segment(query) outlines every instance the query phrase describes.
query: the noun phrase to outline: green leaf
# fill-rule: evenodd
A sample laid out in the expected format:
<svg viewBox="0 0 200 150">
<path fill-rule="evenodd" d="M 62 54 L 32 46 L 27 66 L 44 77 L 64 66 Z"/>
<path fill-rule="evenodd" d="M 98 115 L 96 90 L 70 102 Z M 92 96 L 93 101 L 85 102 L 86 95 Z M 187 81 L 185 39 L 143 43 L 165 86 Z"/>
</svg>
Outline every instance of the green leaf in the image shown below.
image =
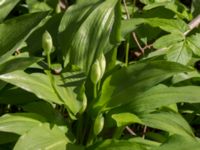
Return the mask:
<svg viewBox="0 0 200 150">
<path fill-rule="evenodd" d="M 105 140 L 101 142 L 99 142 L 87 148 L 87 150 L 95 150 L 93 149 L 98 150 L 148 150 L 145 147 L 133 141 L 129 140 Z"/>
<path fill-rule="evenodd" d="M 54 149 L 62 150 L 66 150 L 66 146 L 69 141 L 65 135 L 66 134 L 55 125 L 51 126 L 48 124 L 42 124 L 33 128 L 29 131 L 21 136 L 17 142 L 14 148 L 14 150 L 32 150 L 41 149 L 56 150 Z"/>
<path fill-rule="evenodd" d="M 178 19 L 170 19 L 154 18 L 147 18 L 145 22 L 154 27 L 158 27 L 165 31 L 169 32 L 170 33 L 178 33 L 182 34 L 187 31 L 189 30 L 189 28 L 187 24 L 183 21 Z"/>
<path fill-rule="evenodd" d="M 131 113 L 120 113 L 118 114 L 114 114 L 111 116 L 113 120 L 114 119 L 116 121 L 117 127 L 120 127 L 128 125 L 132 123 L 138 123 L 142 124 L 142 122 L 139 117 Z"/>
<path fill-rule="evenodd" d="M 183 41 L 185 37 L 184 36 L 180 34 L 179 34 L 174 33 L 170 34 L 162 36 L 154 42 L 153 46 L 155 47 L 153 48 L 159 49 L 167 47 L 165 48 L 167 48 L 175 44 L 181 42 L 179 41 Z"/>
<path fill-rule="evenodd" d="M 173 75 L 181 72 L 190 71 L 190 69 L 184 66 L 180 65 L 176 63 L 164 61 L 153 61 L 151 62 L 147 62 L 132 64 L 127 68 L 125 67 L 117 71 L 107 78 L 104 82 L 101 95 L 98 101 L 94 106 L 94 108 L 97 107 L 95 108 L 101 107 L 105 105 L 108 107 L 106 108 L 111 108 L 119 106 L 127 103 L 133 100 L 137 96 L 162 81 L 172 76 Z"/>
<path fill-rule="evenodd" d="M 10 12 L 20 0 L 0 0 L 0 22 L 3 21 Z"/>
<path fill-rule="evenodd" d="M 145 114 L 140 116 L 141 120 L 145 123 L 144 124 L 153 128 L 155 128 L 163 130 L 173 134 L 177 134 L 192 138 L 194 138 L 194 134 L 193 134 L 192 130 L 189 125 L 180 114 L 177 113 L 172 111 L 160 111 L 158 112 L 149 114 Z"/>
<path fill-rule="evenodd" d="M 62 125 L 65 124 L 64 118 L 63 118 L 59 112 L 54 109 L 52 105 L 46 102 L 42 101 L 38 101 L 36 102 L 28 103 L 27 105 L 23 105 L 22 107 L 24 111 L 38 114 L 44 117 L 47 121 L 58 125 Z M 39 108 L 41 109 L 38 109 Z"/>
<path fill-rule="evenodd" d="M 167 106 L 171 104 L 174 104 L 179 102 L 198 103 L 200 102 L 199 96 L 200 98 L 200 92 L 199 94 L 200 87 L 196 86 L 192 86 L 174 87 L 167 87 L 163 85 L 159 85 L 155 87 L 134 98 L 134 100 L 130 103 L 124 106 L 124 110 L 129 111 L 130 111 L 137 114 L 140 113 L 146 113 L 150 112 L 155 111 L 156 108 L 159 108 L 163 106 Z"/>
<path fill-rule="evenodd" d="M 156 8 L 160 8 L 159 7 L 163 9 L 165 8 L 175 13 L 173 14 L 175 15 L 182 19 L 187 19 L 187 20 L 191 19 L 191 13 L 190 15 L 189 10 L 185 5 L 178 1 L 170 0 L 172 1 L 168 0 L 164 1 L 163 0 L 161 1 L 157 1 L 148 5 L 147 4 L 144 8 L 144 10 L 148 10 L 152 9 L 151 10 Z"/>
<path fill-rule="evenodd" d="M 174 135 L 172 136 L 163 144 L 159 147 L 154 149 L 157 150 L 186 150 L 190 149 L 195 150 L 199 150 L 200 145 L 199 141 L 198 143 L 197 140 L 192 139 L 178 135 Z"/>
<path fill-rule="evenodd" d="M 32 57 L 14 57 L 8 60 L 3 63 L 0 64 L 0 74 L 3 74 L 18 70 L 23 70 L 27 68 L 29 66 L 37 62 L 42 60 L 42 58 Z"/>
<path fill-rule="evenodd" d="M 200 34 L 198 33 L 196 34 L 195 34 L 187 38 L 187 42 L 188 46 L 193 52 L 195 55 L 200 56 L 200 43 L 199 42 L 200 38 Z"/>
<path fill-rule="evenodd" d="M 113 48 L 120 40 L 121 36 L 117 34 L 120 23 L 119 21 L 115 21 L 115 19 L 120 19 L 115 16 L 119 16 L 119 8 L 120 6 L 118 0 L 107 0 L 105 1 L 100 1 L 96 2 L 96 1 L 82 3 L 78 3 L 78 4 L 70 7 L 66 12 L 63 17 L 59 28 L 59 32 L 61 32 L 60 38 L 61 42 L 61 47 L 63 54 L 65 65 L 69 64 L 77 66 L 87 73 L 89 72 L 91 66 L 95 59 L 99 57 L 102 52 L 107 52 Z"/>
<path fill-rule="evenodd" d="M 11 19 L 0 24 L 0 56 L 5 55 L 5 54 L 9 56 L 15 51 L 18 47 L 26 38 L 32 30 L 34 28 L 39 24 L 41 20 L 47 16 L 48 12 L 42 12 L 38 13 L 35 13 L 29 14 Z"/>
<path fill-rule="evenodd" d="M 81 87 L 85 81 L 85 76 L 83 73 L 79 72 L 68 72 L 63 74 L 59 76 L 54 76 L 56 86 L 55 87 L 60 97 L 67 108 L 68 108 L 69 112 L 75 115 L 80 111 L 82 104 L 79 98 L 79 94 L 81 93 Z"/>
<path fill-rule="evenodd" d="M 0 79 L 11 84 L 13 84 L 25 90 L 35 94 L 38 98 L 45 100 L 51 103 L 54 102 L 58 104 L 63 104 L 63 103 L 58 97 L 51 85 L 49 77 L 47 75 L 40 73 L 38 73 L 28 74 L 22 71 L 17 71 L 9 73 L 0 75 Z"/>
<path fill-rule="evenodd" d="M 131 32 L 132 32 L 137 29 L 140 24 L 144 23 L 144 19 L 142 18 L 134 18 L 134 20 L 130 19 L 132 20 L 122 20 L 121 31 L 121 35 L 125 40 L 126 35 Z"/>
<path fill-rule="evenodd" d="M 153 27 L 157 27 L 165 31 L 170 33 L 174 33 L 183 35 L 183 33 L 189 30 L 189 28 L 187 24 L 183 21 L 179 19 L 172 19 L 156 18 L 134 18 L 124 22 L 127 25 L 127 29 L 123 29 L 122 35 L 123 35 L 129 31 L 129 32 L 135 29 L 137 25 L 141 24 L 143 23 L 148 24 Z"/>
<path fill-rule="evenodd" d="M 0 103 L 3 104 L 23 104 L 31 102 L 38 100 L 38 98 L 33 94 L 17 87 L 10 87 L 12 88 L 5 89 L 0 91 Z"/>
<path fill-rule="evenodd" d="M 10 132 L 15 133 L 21 135 L 25 133 L 34 127 L 39 125 L 46 120 L 42 117 L 38 115 L 29 113 L 16 113 L 14 114 L 7 114 L 0 117 L 0 131 L 6 132 Z"/>
<path fill-rule="evenodd" d="M 192 56 L 192 52 L 190 48 L 185 41 L 181 42 L 175 44 L 170 47 L 167 53 L 167 60 L 179 63 L 186 65 L 191 60 Z"/>
</svg>

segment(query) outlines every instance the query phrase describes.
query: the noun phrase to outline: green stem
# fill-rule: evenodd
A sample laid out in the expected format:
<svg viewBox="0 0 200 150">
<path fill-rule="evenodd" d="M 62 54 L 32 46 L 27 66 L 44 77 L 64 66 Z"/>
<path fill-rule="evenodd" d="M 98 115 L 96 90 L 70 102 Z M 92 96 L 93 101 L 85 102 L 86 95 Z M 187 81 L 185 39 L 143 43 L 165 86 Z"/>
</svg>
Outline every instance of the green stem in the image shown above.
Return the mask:
<svg viewBox="0 0 200 150">
<path fill-rule="evenodd" d="M 129 42 L 130 40 L 130 36 L 129 36 L 126 42 L 125 49 L 125 65 L 128 66 L 129 60 L 129 50 L 130 46 Z"/>
<path fill-rule="evenodd" d="M 96 84 L 94 84 L 94 89 L 93 87 L 94 92 L 93 90 L 94 98 L 94 100 L 97 96 L 97 87 L 98 83 Z"/>
<path fill-rule="evenodd" d="M 51 67 L 51 58 L 49 53 L 47 56 L 47 61 L 49 69 L 50 71 Z"/>
</svg>

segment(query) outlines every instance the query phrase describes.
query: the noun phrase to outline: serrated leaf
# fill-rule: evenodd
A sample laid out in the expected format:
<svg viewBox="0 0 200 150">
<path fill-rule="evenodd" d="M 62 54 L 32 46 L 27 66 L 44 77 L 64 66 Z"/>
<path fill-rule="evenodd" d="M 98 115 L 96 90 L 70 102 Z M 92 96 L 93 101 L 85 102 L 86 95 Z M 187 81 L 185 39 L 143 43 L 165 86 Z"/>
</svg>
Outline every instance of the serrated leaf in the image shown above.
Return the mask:
<svg viewBox="0 0 200 150">
<path fill-rule="evenodd" d="M 134 18 L 132 19 L 127 20 L 129 21 L 123 22 L 129 25 L 127 29 L 123 31 L 122 29 L 122 31 L 126 33 L 126 31 L 131 31 L 135 29 L 137 25 L 141 24 L 143 23 L 148 24 L 153 27 L 157 27 L 165 31 L 170 33 L 174 33 L 184 35 L 182 34 L 189 30 L 189 28 L 187 24 L 183 21 L 179 19 L 173 19 L 157 18 Z M 133 24 L 133 26 L 129 26 L 132 24 Z"/>
<path fill-rule="evenodd" d="M 179 63 L 186 65 L 191 60 L 192 56 L 192 52 L 185 41 L 181 42 L 175 44 L 170 47 L 167 53 L 167 60 Z"/>
<path fill-rule="evenodd" d="M 57 149 L 62 150 L 66 150 L 67 143 L 69 142 L 69 141 L 62 130 L 59 129 L 58 126 L 54 125 L 51 128 L 50 124 L 42 124 L 38 126 L 33 128 L 26 133 L 21 136 L 14 147 L 14 150 L 29 150 L 44 149 L 53 150 Z"/>
<path fill-rule="evenodd" d="M 197 33 L 197 34 L 191 36 L 186 39 L 187 41 L 188 47 L 192 50 L 195 55 L 200 56 L 200 41 L 199 43 L 200 39 L 200 34 Z"/>
<path fill-rule="evenodd" d="M 170 34 L 162 36 L 154 42 L 153 46 L 155 47 L 153 48 L 159 49 L 167 47 L 165 48 L 167 48 L 175 44 L 181 42 L 179 41 L 183 41 L 185 37 L 184 36 L 180 34 L 179 34 L 174 33 Z"/>
</svg>

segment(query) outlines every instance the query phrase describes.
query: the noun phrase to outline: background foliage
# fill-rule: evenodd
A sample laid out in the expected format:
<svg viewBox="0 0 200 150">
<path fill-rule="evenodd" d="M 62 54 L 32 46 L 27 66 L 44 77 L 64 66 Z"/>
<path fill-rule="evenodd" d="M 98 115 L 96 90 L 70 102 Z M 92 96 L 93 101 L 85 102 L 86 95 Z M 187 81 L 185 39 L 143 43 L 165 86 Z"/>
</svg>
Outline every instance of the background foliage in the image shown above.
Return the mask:
<svg viewBox="0 0 200 150">
<path fill-rule="evenodd" d="M 199 114 L 200 100 L 200 77 L 199 73 L 200 67 L 200 39 L 199 20 L 200 8 L 197 0 L 187 1 L 169 0 L 59 0 L 0 0 L 0 149 L 29 150 L 47 149 L 72 150 L 110 150 L 114 149 L 139 150 L 167 150 L 171 149 L 182 150 L 198 150 L 200 146 L 199 138 L 200 134 L 199 128 L 200 122 Z"/>
</svg>

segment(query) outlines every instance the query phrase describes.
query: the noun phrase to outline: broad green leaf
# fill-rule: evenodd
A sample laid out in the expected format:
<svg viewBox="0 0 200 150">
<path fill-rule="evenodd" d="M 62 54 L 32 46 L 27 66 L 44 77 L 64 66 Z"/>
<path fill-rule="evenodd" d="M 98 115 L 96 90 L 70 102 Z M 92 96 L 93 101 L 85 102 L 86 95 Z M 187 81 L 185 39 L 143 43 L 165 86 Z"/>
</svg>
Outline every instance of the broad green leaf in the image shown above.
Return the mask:
<svg viewBox="0 0 200 150">
<path fill-rule="evenodd" d="M 23 105 L 22 107 L 24 111 L 38 114 L 42 116 L 49 122 L 54 123 L 58 125 L 61 125 L 65 124 L 64 119 L 59 112 L 54 109 L 52 105 L 46 102 L 42 101 L 38 101 L 36 102 L 28 103 L 27 105 Z M 41 109 L 38 109 L 39 108 Z"/>
<path fill-rule="evenodd" d="M 3 21 L 10 12 L 20 0 L 0 0 L 0 22 Z"/>
<path fill-rule="evenodd" d="M 51 126 L 50 124 L 42 124 L 38 126 L 33 128 L 26 133 L 21 136 L 17 142 L 14 148 L 14 150 L 28 150 L 44 149 L 53 150 L 66 150 L 66 147 L 69 142 L 64 132 L 58 128 L 59 127 L 55 125 Z"/>
<path fill-rule="evenodd" d="M 0 95 L 0 104 L 24 104 L 38 100 L 38 98 L 33 94 L 17 87 L 12 87 L 10 88 L 1 90 L 0 93 L 1 97 Z"/>
<path fill-rule="evenodd" d="M 118 29 L 120 24 L 120 22 L 116 20 L 120 13 L 119 11 L 120 3 L 116 0 L 108 0 L 104 1 L 100 1 L 96 2 L 96 1 L 81 3 L 72 6 L 68 8 L 62 19 L 59 29 L 60 34 L 61 46 L 65 63 L 65 65 L 69 64 L 78 66 L 79 68 L 88 73 L 92 64 L 99 55 L 103 52 L 107 52 L 113 48 L 120 40 L 120 37 Z"/>
<path fill-rule="evenodd" d="M 13 84 L 25 90 L 35 94 L 38 98 L 45 100 L 52 103 L 53 102 L 59 104 L 63 104 L 63 102 L 59 99 L 57 94 L 55 92 L 50 82 L 50 80 L 48 76 L 44 74 L 40 73 L 38 73 L 28 74 L 22 71 L 16 71 L 14 72 L 0 75 L 0 79 L 11 84 Z"/>
<path fill-rule="evenodd" d="M 155 111 L 156 108 L 159 108 L 163 106 L 167 106 L 171 104 L 174 104 L 179 102 L 198 103 L 200 102 L 200 92 L 199 94 L 200 87 L 196 86 L 192 86 L 174 87 L 167 87 L 163 85 L 159 85 L 145 92 L 139 96 L 134 98 L 134 100 L 130 103 L 126 105 L 125 105 L 123 110 L 130 111 L 137 114 L 140 113 L 146 113 L 150 112 Z"/>
<path fill-rule="evenodd" d="M 160 129 L 166 131 L 170 133 L 182 135 L 187 137 L 194 138 L 194 134 L 193 134 L 192 130 L 189 125 L 180 114 L 177 113 L 172 111 L 160 111 L 158 112 L 149 114 L 145 114 L 141 116 L 140 117 L 142 121 L 143 121 L 145 125 L 150 126 L 150 127 Z"/>
<path fill-rule="evenodd" d="M 200 56 L 200 43 L 199 42 L 200 38 L 200 34 L 199 33 L 194 35 L 193 35 L 187 38 L 187 41 L 188 47 L 192 50 L 195 55 Z"/>
<path fill-rule="evenodd" d="M 11 19 L 4 22 L 0 24 L 0 56 L 5 55 L 5 54 L 9 56 L 15 51 L 18 47 L 25 39 L 35 27 L 36 26 L 40 23 L 41 20 L 47 16 L 48 12 L 38 12 L 40 13 L 35 13 L 29 14 Z"/>
<path fill-rule="evenodd" d="M 115 119 L 115 121 L 117 125 L 117 127 L 125 126 L 130 124 L 133 123 L 138 123 L 142 124 L 142 122 L 139 117 L 131 113 L 121 113 L 117 114 L 114 114 L 111 116 L 114 121 Z"/>
<path fill-rule="evenodd" d="M 73 115 L 75 115 L 80 111 L 82 104 L 81 100 L 79 99 L 79 95 L 81 92 L 81 87 L 85 81 L 85 75 L 79 72 L 66 72 L 68 73 L 64 73 L 60 76 L 54 76 L 55 82 L 57 86 L 55 87 L 57 91 L 60 96 L 60 98 L 68 109 Z"/>
<path fill-rule="evenodd" d="M 166 35 L 160 37 L 162 38 L 157 39 L 154 43 L 154 45 L 153 43 L 154 48 L 159 49 L 167 47 L 167 48 L 175 44 L 181 42 L 179 41 L 183 41 L 185 37 L 184 36 L 180 34 L 173 33 L 171 34 Z"/>
<path fill-rule="evenodd" d="M 174 135 L 172 136 L 163 144 L 159 147 L 154 149 L 155 150 L 190 150 L 188 149 L 195 150 L 199 150 L 200 144 L 200 142 L 199 142 L 196 140 L 188 138 L 178 135 Z"/>
<path fill-rule="evenodd" d="M 87 148 L 87 150 L 148 150 L 144 147 L 146 146 L 143 146 L 133 141 L 129 140 L 116 140 L 112 139 L 114 140 L 105 140 L 101 142 L 99 142 Z"/>
<path fill-rule="evenodd" d="M 27 68 L 29 66 L 43 59 L 35 57 L 15 57 L 13 58 L 8 60 L 1 64 L 0 65 L 0 74 L 3 74 L 18 70 L 23 70 Z"/>
<path fill-rule="evenodd" d="M 0 131 L 6 132 L 10 132 L 15 133 L 21 135 L 25 133 L 34 127 L 39 125 L 46 120 L 42 117 L 38 115 L 29 113 L 16 113 L 14 114 L 7 114 L 0 117 Z"/>
<path fill-rule="evenodd" d="M 181 42 L 175 44 L 170 47 L 167 53 L 167 60 L 179 63 L 186 65 L 191 60 L 192 56 L 192 52 L 190 48 L 185 41 Z"/>
<path fill-rule="evenodd" d="M 132 101 L 135 97 L 149 89 L 160 82 L 170 77 L 175 74 L 182 72 L 190 71 L 190 69 L 186 67 L 176 63 L 164 61 L 153 61 L 151 62 L 147 62 L 132 64 L 128 66 L 128 68 L 125 67 L 117 71 L 107 78 L 104 82 L 101 95 L 98 101 L 98 102 L 93 106 L 97 108 L 106 105 L 107 108 L 111 108 L 119 106 L 127 103 Z"/>
</svg>

